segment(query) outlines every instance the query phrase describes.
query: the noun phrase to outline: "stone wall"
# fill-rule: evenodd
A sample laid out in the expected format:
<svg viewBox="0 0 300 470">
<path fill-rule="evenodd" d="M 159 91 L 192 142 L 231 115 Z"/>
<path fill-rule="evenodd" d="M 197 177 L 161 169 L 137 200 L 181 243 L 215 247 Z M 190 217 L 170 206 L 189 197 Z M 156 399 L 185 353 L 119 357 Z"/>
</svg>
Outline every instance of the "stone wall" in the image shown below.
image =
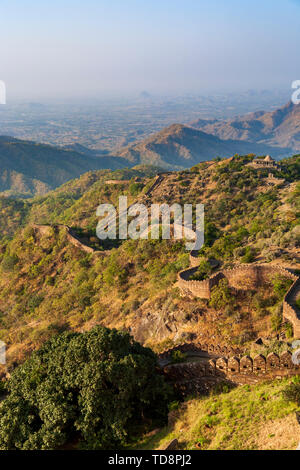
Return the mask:
<svg viewBox="0 0 300 470">
<path fill-rule="evenodd" d="M 230 383 L 238 385 L 249 384 L 255 384 L 264 381 L 278 379 L 292 376 L 300 374 L 300 366 L 293 364 L 291 353 L 287 351 L 279 355 L 271 353 L 266 357 L 262 355 L 258 355 L 253 358 L 246 356 L 239 357 L 233 356 L 228 358 L 220 357 L 216 359 L 211 359 L 205 362 L 191 362 L 167 365 L 163 368 L 163 372 L 168 382 L 174 384 L 177 389 L 184 393 L 190 393 L 194 391 L 202 392 L 210 388 L 220 381 L 227 381 Z"/>
<path fill-rule="evenodd" d="M 130 180 L 107 180 L 106 179 L 105 184 L 112 185 L 125 184 L 130 183 Z"/>
<path fill-rule="evenodd" d="M 155 188 L 164 180 L 164 175 L 162 174 L 160 174 L 156 176 L 154 181 L 152 185 L 150 187 L 146 192 L 145 194 L 146 196 L 150 195 Z"/>
<path fill-rule="evenodd" d="M 199 266 L 200 259 L 198 255 L 198 251 L 191 250 L 193 251 L 190 252 L 189 259 L 191 267 L 194 267 Z"/>
<path fill-rule="evenodd" d="M 230 286 L 238 290 L 245 290 L 254 289 L 270 283 L 272 276 L 278 275 L 278 274 L 293 280 L 294 282 L 299 278 L 286 269 L 275 265 L 257 264 L 237 265 L 234 268 L 226 270 L 222 270 L 212 276 L 208 279 L 201 281 L 190 281 L 189 279 L 197 270 L 197 266 L 186 269 L 178 273 L 178 283 L 181 288 L 191 291 L 195 296 L 205 298 L 210 298 L 211 291 L 212 287 L 218 283 L 220 279 L 225 278 L 227 279 Z M 204 291 L 205 297 L 202 297 Z M 196 263 L 195 259 L 192 263 Z"/>
<path fill-rule="evenodd" d="M 211 287 L 210 286 L 210 280 L 208 279 L 202 281 L 188 280 L 194 274 L 195 274 L 198 268 L 196 266 L 191 268 L 187 269 L 178 273 L 178 285 L 184 293 L 190 293 L 197 297 L 208 299 L 210 298 Z"/>
<path fill-rule="evenodd" d="M 177 278 L 178 285 L 182 291 L 187 294 L 191 294 L 197 297 L 210 300 L 212 288 L 223 278 L 227 279 L 230 286 L 238 291 L 243 291 L 252 290 L 264 285 L 270 284 L 273 276 L 280 275 L 294 281 L 284 298 L 283 305 L 283 314 L 284 318 L 292 323 L 294 331 L 294 336 L 300 338 L 300 319 L 295 304 L 296 297 L 300 289 L 300 278 L 288 270 L 280 266 L 265 264 L 252 264 L 238 265 L 231 269 L 226 270 L 222 270 L 212 276 L 208 279 L 201 281 L 193 281 L 189 280 L 192 275 L 196 273 L 197 269 L 197 258 L 193 251 L 190 255 L 190 262 L 193 267 L 184 270 L 179 272 Z"/>
<path fill-rule="evenodd" d="M 49 225 L 33 224 L 33 229 L 37 232 L 43 235 L 50 235 L 52 229 L 64 229 L 66 232 L 67 239 L 70 243 L 83 251 L 87 253 L 96 254 L 104 254 L 108 252 L 105 251 L 96 250 L 80 241 L 75 232 L 69 226 L 60 224 L 56 225 Z"/>
<path fill-rule="evenodd" d="M 179 351 L 183 353 L 207 353 L 211 355 L 226 357 L 230 357 L 232 355 L 243 355 L 243 350 L 237 347 L 227 346 L 222 345 L 218 344 L 214 344 L 210 342 L 206 343 L 207 342 L 199 343 L 187 343 L 173 347 L 173 348 L 163 351 L 159 356 L 160 360 L 172 360 L 172 355 L 175 351 Z"/>
<path fill-rule="evenodd" d="M 295 302 L 298 294 L 300 290 L 300 278 L 297 278 L 287 293 L 284 298 L 283 305 L 283 314 L 284 318 L 291 322 L 292 326 L 293 324 L 294 335 L 296 338 L 300 338 L 300 321 L 299 316 Z"/>
<path fill-rule="evenodd" d="M 231 269 L 222 271 L 222 272 L 228 281 L 230 286 L 235 288 L 239 290 L 243 290 L 254 289 L 264 285 L 271 284 L 271 280 L 273 276 L 280 275 L 290 279 L 294 281 L 299 278 L 286 269 L 280 266 L 265 264 L 249 264 L 247 265 L 239 265 Z"/>
<path fill-rule="evenodd" d="M 67 233 L 67 238 L 69 242 L 83 251 L 87 253 L 94 253 L 98 251 L 80 241 L 76 234 L 70 227 L 66 226 L 65 226 Z"/>
</svg>

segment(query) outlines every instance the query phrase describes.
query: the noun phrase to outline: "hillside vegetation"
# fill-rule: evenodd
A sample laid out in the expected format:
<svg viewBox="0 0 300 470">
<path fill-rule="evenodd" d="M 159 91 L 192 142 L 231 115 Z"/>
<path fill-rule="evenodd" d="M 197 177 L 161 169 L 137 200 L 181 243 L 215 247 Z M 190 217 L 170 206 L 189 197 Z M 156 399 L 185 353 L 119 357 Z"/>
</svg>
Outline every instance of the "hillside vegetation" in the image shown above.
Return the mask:
<svg viewBox="0 0 300 470">
<path fill-rule="evenodd" d="M 158 420 L 159 424 L 167 420 L 167 401 L 171 394 L 171 390 L 165 383 L 163 377 L 158 373 L 156 355 L 150 350 L 133 341 L 129 335 L 112 330 L 97 327 L 84 334 L 77 333 L 62 334 L 51 340 L 22 365 L 16 368 L 6 386 L 9 395 L 0 404 L 0 450 L 37 450 L 54 449 L 68 444 L 78 448 L 98 449 L 117 448 L 125 444 L 136 432 L 136 426 L 145 426 L 146 422 Z"/>
<path fill-rule="evenodd" d="M 295 379 L 287 379 L 282 381 L 275 381 L 254 386 L 246 385 L 231 390 L 225 385 L 217 390 L 208 397 L 190 399 L 181 404 L 173 403 L 172 410 L 169 415 L 169 425 L 148 437 L 146 436 L 138 442 L 135 448 L 142 449 L 162 449 L 173 439 L 178 439 L 179 449 L 194 450 L 296 450 L 300 439 L 299 426 L 295 414 L 297 407 L 296 403 L 285 399 L 283 392 Z"/>
<path fill-rule="evenodd" d="M 59 186 L 70 179 L 78 177 L 84 172 L 105 168 L 121 168 L 126 166 L 126 162 L 121 159 L 105 157 L 99 158 L 71 150 L 65 150 L 61 148 L 29 141 L 21 140 L 10 137 L 0 136 L 0 192 L 7 196 L 30 197 L 34 195 L 42 195 Z"/>
<path fill-rule="evenodd" d="M 176 285 L 177 272 L 189 266 L 189 257 L 183 241 L 161 240 L 127 240 L 122 242 L 102 243 L 95 236 L 97 205 L 104 202 L 117 203 L 119 194 L 127 195 L 129 203 L 140 198 L 148 204 L 155 202 L 205 203 L 206 241 L 199 255 L 206 259 L 216 258 L 221 266 L 229 267 L 236 263 L 249 263 L 257 261 L 276 263 L 295 269 L 299 268 L 299 156 L 284 160 L 280 171 L 275 172 L 286 181 L 277 186 L 266 184 L 267 170 L 253 170 L 248 165 L 253 156 L 237 157 L 230 159 L 202 163 L 188 170 L 166 174 L 161 182 L 148 197 L 146 193 L 157 171 L 147 167 L 128 170 L 89 172 L 43 197 L 24 203 L 14 201 L 2 206 L 6 220 L 6 235 L 1 244 L 0 297 L 0 339 L 8 344 L 8 367 L 19 362 L 59 331 L 85 331 L 98 324 L 130 331 L 138 341 L 158 351 L 189 340 L 208 339 L 228 344 L 238 344 L 248 351 L 256 338 L 262 335 L 276 341 L 276 334 L 283 330 L 287 335 L 291 335 L 290 327 L 282 325 L 281 302 L 288 287 L 283 279 L 273 279 L 270 285 L 241 297 L 224 296 L 221 304 L 181 295 Z M 88 254 L 69 243 L 66 230 L 57 224 L 71 225 L 81 239 L 98 250 L 100 254 Z M 45 234 L 33 227 L 33 223 L 54 224 Z"/>
</svg>

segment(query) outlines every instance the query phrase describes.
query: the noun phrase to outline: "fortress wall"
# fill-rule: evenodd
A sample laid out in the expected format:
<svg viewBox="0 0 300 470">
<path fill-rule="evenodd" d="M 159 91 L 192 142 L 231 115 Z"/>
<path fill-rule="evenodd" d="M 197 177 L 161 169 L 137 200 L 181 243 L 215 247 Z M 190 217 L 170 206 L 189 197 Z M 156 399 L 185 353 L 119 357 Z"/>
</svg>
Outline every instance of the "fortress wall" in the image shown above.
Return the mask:
<svg viewBox="0 0 300 470">
<path fill-rule="evenodd" d="M 238 265 L 231 269 L 219 271 L 208 279 L 203 281 L 190 281 L 189 279 L 197 270 L 196 257 L 192 251 L 190 257 L 190 262 L 193 267 L 182 271 L 178 274 L 178 284 L 183 292 L 190 293 L 199 298 L 210 299 L 212 288 L 219 283 L 220 279 L 226 278 L 231 288 L 244 291 L 255 289 L 261 286 L 271 284 L 272 278 L 278 275 L 288 278 L 294 281 L 286 295 L 283 302 L 283 314 L 284 318 L 292 323 L 295 337 L 300 339 L 300 320 L 295 305 L 296 296 L 300 289 L 300 278 L 286 269 L 280 266 L 263 264 L 252 264 Z"/>
<path fill-rule="evenodd" d="M 51 234 L 51 230 L 54 229 L 61 228 L 66 230 L 67 238 L 68 241 L 74 246 L 78 248 L 87 253 L 98 254 L 104 254 L 107 252 L 105 251 L 100 251 L 96 250 L 80 241 L 80 240 L 75 233 L 69 226 L 60 224 L 54 225 L 45 225 L 33 224 L 33 229 L 43 235 L 49 235 Z"/>
<path fill-rule="evenodd" d="M 183 271 L 179 272 L 177 278 L 179 287 L 185 291 L 188 291 L 194 295 L 198 297 L 209 299 L 210 297 L 210 280 L 208 279 L 201 281 L 193 281 L 187 280 L 194 274 L 195 274 L 198 268 L 194 267 Z"/>
<path fill-rule="evenodd" d="M 222 271 L 224 275 L 228 281 L 230 286 L 236 289 L 244 290 L 257 288 L 258 284 L 258 275 L 257 268 L 252 266 L 244 265 L 246 266 L 241 266 L 234 268 L 230 270 L 226 270 Z"/>
<path fill-rule="evenodd" d="M 126 184 L 130 182 L 130 180 L 107 180 L 106 179 L 105 184 L 111 185 Z"/>
<path fill-rule="evenodd" d="M 300 319 L 297 313 L 296 307 L 293 306 L 296 300 L 297 294 L 300 289 L 300 278 L 297 278 L 287 293 L 284 298 L 283 305 L 283 317 L 289 321 L 290 321 L 293 326 L 294 334 L 295 338 L 300 338 Z"/>
<path fill-rule="evenodd" d="M 75 246 L 87 253 L 94 253 L 97 251 L 94 249 L 86 245 L 80 241 L 74 232 L 70 227 L 66 226 L 67 232 L 67 238 L 70 243 Z"/>
<path fill-rule="evenodd" d="M 221 272 L 217 273 L 209 278 L 202 281 L 192 280 L 191 282 L 189 279 L 192 275 L 196 273 L 198 268 L 194 267 L 180 272 L 177 278 L 179 287 L 186 292 L 188 291 L 197 297 L 205 299 L 210 299 L 211 293 L 212 288 L 217 285 L 220 279 L 225 277 Z"/>
<path fill-rule="evenodd" d="M 253 289 L 266 284 L 270 284 L 273 276 L 281 275 L 295 281 L 299 278 L 286 269 L 276 265 L 252 264 L 235 266 L 234 268 L 220 271 L 209 278 L 211 289 L 222 277 L 227 279 L 231 287 L 240 290 L 244 290 Z M 182 271 L 179 273 L 178 278 L 180 286 L 187 288 L 191 282 L 199 284 L 199 292 L 201 292 L 203 283 L 207 281 L 189 281 L 189 278 L 198 271 L 196 266 Z M 197 290 L 193 284 L 194 291 Z"/>
<path fill-rule="evenodd" d="M 300 366 L 293 364 L 290 352 L 284 352 L 279 356 L 272 353 L 267 356 L 258 355 L 253 359 L 248 356 L 244 356 L 240 358 L 233 356 L 226 358 L 221 357 L 217 359 L 212 359 L 207 362 L 193 362 L 167 365 L 163 368 L 163 372 L 167 380 L 172 383 L 183 392 L 187 390 L 190 392 L 196 389 L 196 391 L 206 389 L 221 381 L 227 381 L 238 385 L 249 384 L 255 384 L 263 381 L 283 378 L 300 374 Z"/>
<path fill-rule="evenodd" d="M 146 191 L 145 195 L 150 195 L 153 190 L 163 181 L 164 177 L 164 175 L 160 174 L 156 176 L 154 181 L 150 188 Z"/>
<path fill-rule="evenodd" d="M 179 345 L 172 348 L 164 351 L 159 355 L 159 359 L 166 359 L 171 360 L 173 352 L 178 351 L 185 353 L 208 353 L 212 355 L 220 356 L 221 355 L 225 357 L 233 355 L 242 355 L 243 351 L 239 348 L 235 348 L 230 346 L 223 346 L 218 344 L 208 343 L 184 343 L 186 344 Z"/>
<path fill-rule="evenodd" d="M 256 264 L 249 264 L 247 265 L 240 265 L 233 268 L 229 270 L 222 271 L 224 275 L 227 279 L 230 286 L 239 289 L 245 290 L 259 287 L 267 284 L 271 284 L 272 278 L 278 275 L 294 280 L 298 278 L 287 270 L 279 266 L 274 265 Z"/>
<path fill-rule="evenodd" d="M 189 259 L 191 267 L 195 267 L 199 266 L 200 262 L 200 258 L 198 256 L 198 252 L 193 250 L 190 252 Z"/>
</svg>

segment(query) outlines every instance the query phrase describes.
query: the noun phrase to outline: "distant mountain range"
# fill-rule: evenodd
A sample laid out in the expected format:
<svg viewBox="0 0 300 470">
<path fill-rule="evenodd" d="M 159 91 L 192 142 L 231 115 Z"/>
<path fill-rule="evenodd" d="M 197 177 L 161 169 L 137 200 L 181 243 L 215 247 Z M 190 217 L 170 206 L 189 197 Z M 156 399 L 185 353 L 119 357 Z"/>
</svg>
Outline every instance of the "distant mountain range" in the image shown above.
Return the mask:
<svg viewBox="0 0 300 470">
<path fill-rule="evenodd" d="M 109 168 L 114 169 L 128 166 L 127 162 L 117 158 L 107 157 L 96 157 L 92 155 L 33 142 L 20 140 L 10 137 L 2 136 L 0 139 L 0 191 L 6 195 L 24 196 L 41 195 L 71 179 L 75 178 L 90 170 L 102 169 Z"/>
<path fill-rule="evenodd" d="M 276 146 L 293 149 L 295 151 L 300 151 L 300 105 L 294 105 L 291 101 L 288 104 L 277 110 L 272 112 L 267 112 L 261 111 L 252 113 L 239 117 L 225 121 L 215 120 L 206 120 L 200 119 L 190 123 L 191 126 L 202 131 L 216 136 L 224 140 L 231 139 L 257 143 L 265 145 Z"/>
<path fill-rule="evenodd" d="M 262 155 L 269 153 L 276 157 L 288 155 L 292 153 L 291 149 L 273 147 L 269 145 L 236 140 L 223 140 L 218 137 L 188 126 L 180 124 L 174 124 L 158 133 L 150 136 L 146 139 L 128 146 L 119 150 L 117 154 L 120 157 L 127 160 L 133 164 L 149 164 L 169 168 L 178 168 L 189 167 L 202 161 L 209 160 L 217 156 L 222 157 L 231 156 L 237 153 L 242 154 L 247 154 L 252 153 Z"/>
<path fill-rule="evenodd" d="M 300 107 L 291 103 L 273 112 L 256 112 L 229 121 L 207 120 L 200 119 L 187 125 L 174 124 L 145 139 L 131 144 L 111 154 L 93 150 L 77 144 L 63 148 L 2 136 L 0 140 L 0 193 L 10 196 L 29 197 L 36 194 L 41 195 L 71 179 L 75 178 L 90 170 L 123 168 L 143 164 L 170 169 L 188 168 L 200 162 L 218 157 L 228 157 L 238 153 L 264 155 L 268 153 L 275 157 L 288 156 L 300 150 Z"/>
</svg>

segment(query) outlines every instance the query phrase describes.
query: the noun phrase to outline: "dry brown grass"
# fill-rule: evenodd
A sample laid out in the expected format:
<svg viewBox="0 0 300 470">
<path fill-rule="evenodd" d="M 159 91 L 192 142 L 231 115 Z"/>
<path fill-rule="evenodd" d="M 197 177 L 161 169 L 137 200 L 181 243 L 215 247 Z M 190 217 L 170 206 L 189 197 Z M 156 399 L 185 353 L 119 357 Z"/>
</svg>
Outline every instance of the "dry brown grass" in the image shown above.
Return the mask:
<svg viewBox="0 0 300 470">
<path fill-rule="evenodd" d="M 300 427 L 296 419 L 295 414 L 290 415 L 280 419 L 270 421 L 264 424 L 261 428 L 257 437 L 255 444 L 258 450 L 287 450 L 296 449 L 300 440 Z"/>
</svg>

